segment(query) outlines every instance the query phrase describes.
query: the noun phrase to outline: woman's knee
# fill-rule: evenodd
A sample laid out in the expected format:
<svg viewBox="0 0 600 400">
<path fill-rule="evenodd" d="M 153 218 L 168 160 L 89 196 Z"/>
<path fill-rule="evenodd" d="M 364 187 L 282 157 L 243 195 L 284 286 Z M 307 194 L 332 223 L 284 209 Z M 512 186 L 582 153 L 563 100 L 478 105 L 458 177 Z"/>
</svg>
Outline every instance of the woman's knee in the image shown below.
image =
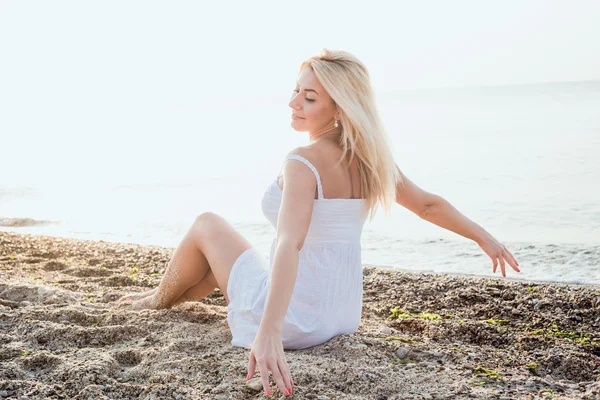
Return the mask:
<svg viewBox="0 0 600 400">
<path fill-rule="evenodd" d="M 190 229 L 190 233 L 192 233 L 194 240 L 199 247 L 204 239 L 205 241 L 207 233 L 213 232 L 217 230 L 220 217 L 216 214 L 211 212 L 205 212 L 196 217 L 194 223 Z"/>
<path fill-rule="evenodd" d="M 204 212 L 196 217 L 195 222 L 194 220 L 194 225 L 199 226 L 210 224 L 219 218 L 218 214 L 211 212 Z"/>
</svg>

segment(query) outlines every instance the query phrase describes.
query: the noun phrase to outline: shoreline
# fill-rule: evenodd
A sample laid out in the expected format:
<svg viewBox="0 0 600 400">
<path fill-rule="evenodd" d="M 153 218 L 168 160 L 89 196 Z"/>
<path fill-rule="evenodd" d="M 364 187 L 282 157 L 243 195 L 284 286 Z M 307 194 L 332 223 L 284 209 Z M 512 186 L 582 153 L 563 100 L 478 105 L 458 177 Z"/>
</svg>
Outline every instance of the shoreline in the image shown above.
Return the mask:
<svg viewBox="0 0 600 400">
<path fill-rule="evenodd" d="M 292 398 L 402 399 L 600 398 L 600 285 L 539 282 L 455 273 L 417 272 L 382 266 L 363 265 L 363 315 L 357 332 L 336 337 L 321 345 L 301 350 L 285 350 L 295 385 Z M 264 395 L 245 380 L 249 350 L 231 346 L 225 299 L 218 289 L 206 298 L 165 310 L 133 311 L 116 307 L 115 300 L 125 293 L 140 292 L 156 286 L 174 248 L 4 232 L 0 234 L 0 397 L 104 399 L 148 398 L 205 399 L 264 399 Z M 272 382 L 273 398 L 282 397 Z"/>
<path fill-rule="evenodd" d="M 362 263 L 363 267 L 369 266 L 387 270 L 388 269 L 401 272 L 410 273 L 425 274 L 429 273 L 444 276 L 444 275 L 462 277 L 497 279 L 503 279 L 519 282 L 530 282 L 533 284 L 540 284 L 547 283 L 561 285 L 573 285 L 592 288 L 600 287 L 600 283 L 582 283 L 578 281 L 569 281 L 545 280 L 525 278 L 520 278 L 518 273 L 513 270 L 508 264 L 506 265 L 507 277 L 503 278 L 499 266 L 498 267 L 496 274 L 490 275 L 465 272 L 440 272 L 429 270 L 417 270 L 395 267 L 391 265 L 367 263 Z M 68 240 L 77 240 L 104 243 L 109 243 L 125 245 L 141 246 L 151 248 L 169 249 L 174 247 L 157 244 L 147 244 L 143 242 L 129 241 L 125 241 L 117 239 L 111 240 L 107 239 L 89 238 L 85 235 L 77 236 L 62 236 L 58 235 L 41 233 L 21 232 L 17 229 L 0 226 L 0 234 L 5 233 L 9 233 L 26 236 L 29 235 Z M 595 243 L 581 243 L 577 242 L 572 244 L 584 244 L 595 245 Z M 548 243 L 540 242 L 540 245 L 548 245 Z M 491 264 L 486 267 L 491 272 Z M 600 267 L 600 259 L 599 261 L 599 269 Z M 600 268 L 598 273 L 600 274 Z"/>
<path fill-rule="evenodd" d="M 364 264 L 363 267 L 370 267 L 379 268 L 385 270 L 389 270 L 412 274 L 431 274 L 439 276 L 448 276 L 469 278 L 478 279 L 476 278 L 485 279 L 500 279 L 518 283 L 545 284 L 578 286 L 593 289 L 600 288 L 600 284 L 593 284 L 573 282 L 565 282 L 546 280 L 536 280 L 515 278 L 513 274 L 519 274 L 511 268 L 507 263 L 506 265 L 507 277 L 503 279 L 499 265 L 495 276 L 483 275 L 455 272 L 439 272 L 427 270 L 425 271 L 421 271 L 399 268 L 391 266 L 370 264 Z"/>
</svg>

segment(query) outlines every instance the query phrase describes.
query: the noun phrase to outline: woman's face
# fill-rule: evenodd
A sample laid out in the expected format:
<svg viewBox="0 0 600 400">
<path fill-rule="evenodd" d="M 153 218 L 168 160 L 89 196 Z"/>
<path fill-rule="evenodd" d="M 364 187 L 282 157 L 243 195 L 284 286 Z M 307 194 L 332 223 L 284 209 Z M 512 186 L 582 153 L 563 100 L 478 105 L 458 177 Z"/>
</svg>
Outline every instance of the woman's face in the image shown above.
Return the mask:
<svg viewBox="0 0 600 400">
<path fill-rule="evenodd" d="M 339 120 L 339 114 L 333 100 L 325 90 L 310 67 L 306 67 L 300 73 L 289 104 L 292 109 L 292 119 L 291 126 L 295 131 L 311 132 L 319 130 L 332 122 L 334 118 Z"/>
</svg>

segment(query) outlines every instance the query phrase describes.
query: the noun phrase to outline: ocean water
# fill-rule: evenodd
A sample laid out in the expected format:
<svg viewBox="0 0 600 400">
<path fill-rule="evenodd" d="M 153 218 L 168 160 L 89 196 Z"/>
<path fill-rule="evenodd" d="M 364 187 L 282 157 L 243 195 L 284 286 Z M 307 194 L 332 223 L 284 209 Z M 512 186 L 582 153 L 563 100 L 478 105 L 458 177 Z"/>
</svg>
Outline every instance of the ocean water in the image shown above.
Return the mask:
<svg viewBox="0 0 600 400">
<path fill-rule="evenodd" d="M 508 278 L 584 284 L 600 284 L 600 81 L 491 87 L 458 88 L 377 93 L 378 106 L 391 140 L 396 161 L 407 176 L 420 187 L 443 197 L 506 245 L 520 263 L 521 274 L 507 266 Z M 223 124 L 223 115 L 206 115 L 201 130 L 185 129 L 180 122 L 175 133 L 164 133 L 166 140 L 142 138 L 131 125 L 100 138 L 96 133 L 87 140 L 74 141 L 58 134 L 56 141 L 48 140 L 44 132 L 30 133 L 27 142 L 38 137 L 46 144 L 45 151 L 24 150 L 0 162 L 0 230 L 7 231 L 157 245 L 176 246 L 198 214 L 213 210 L 226 218 L 267 256 L 275 231 L 261 214 L 260 203 L 264 191 L 279 172 L 284 155 L 294 147 L 307 143 L 307 137 L 291 130 L 286 102 L 263 101 L 236 120 Z M 499 270 L 493 275 L 491 261 L 476 243 L 422 220 L 396 204 L 388 216 L 380 210 L 375 220 L 365 225 L 362 242 L 362 264 L 409 270 L 501 277 Z M 26 142 L 7 131 L 1 135 L 7 149 Z M 77 137 L 86 138 L 85 127 L 78 127 Z M 195 110 L 187 110 L 185 115 L 192 117 Z"/>
</svg>

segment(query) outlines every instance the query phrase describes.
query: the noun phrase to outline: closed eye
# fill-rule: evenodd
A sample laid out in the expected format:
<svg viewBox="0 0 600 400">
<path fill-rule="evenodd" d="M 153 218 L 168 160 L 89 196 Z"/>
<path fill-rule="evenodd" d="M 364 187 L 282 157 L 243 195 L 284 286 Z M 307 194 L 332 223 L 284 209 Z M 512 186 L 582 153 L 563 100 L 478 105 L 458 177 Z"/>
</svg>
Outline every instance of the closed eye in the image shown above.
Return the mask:
<svg viewBox="0 0 600 400">
<path fill-rule="evenodd" d="M 314 99 L 306 98 L 305 96 L 305 100 L 309 102 L 313 102 L 316 100 Z M 296 89 L 294 89 L 293 92 L 300 92 Z"/>
</svg>

